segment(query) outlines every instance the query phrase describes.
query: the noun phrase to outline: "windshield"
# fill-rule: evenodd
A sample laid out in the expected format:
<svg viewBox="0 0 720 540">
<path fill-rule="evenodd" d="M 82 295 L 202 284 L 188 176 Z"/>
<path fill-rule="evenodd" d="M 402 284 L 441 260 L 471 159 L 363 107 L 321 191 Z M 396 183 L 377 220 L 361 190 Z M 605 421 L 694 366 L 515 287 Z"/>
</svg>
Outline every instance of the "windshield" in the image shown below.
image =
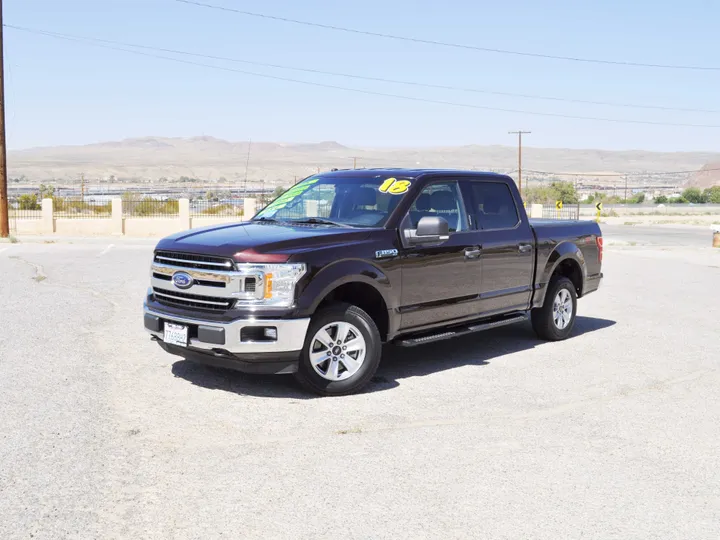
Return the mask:
<svg viewBox="0 0 720 540">
<path fill-rule="evenodd" d="M 320 224 L 325 220 L 330 224 L 363 227 L 382 227 L 411 184 L 412 179 L 394 178 L 383 175 L 375 178 L 315 177 L 303 181 L 292 187 L 257 214 L 255 220 L 261 219 L 287 222 L 308 220 Z"/>
</svg>

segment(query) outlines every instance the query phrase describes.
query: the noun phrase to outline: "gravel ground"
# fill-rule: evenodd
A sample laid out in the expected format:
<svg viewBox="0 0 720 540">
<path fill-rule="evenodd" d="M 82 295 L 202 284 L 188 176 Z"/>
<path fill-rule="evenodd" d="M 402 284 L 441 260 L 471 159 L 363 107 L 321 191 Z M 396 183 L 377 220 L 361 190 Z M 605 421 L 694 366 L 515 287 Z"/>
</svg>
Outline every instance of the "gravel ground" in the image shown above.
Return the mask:
<svg viewBox="0 0 720 540">
<path fill-rule="evenodd" d="M 316 398 L 300 391 L 291 378 L 251 376 L 193 365 L 163 352 L 142 330 L 141 303 L 148 280 L 151 245 L 123 241 L 111 247 L 100 244 L 0 244 L 0 293 L 0 539 L 260 538 L 264 539 L 367 538 L 520 538 L 717 539 L 720 535 L 720 350 L 720 249 L 615 247 L 607 248 L 602 289 L 580 301 L 580 316 L 573 339 L 555 344 L 537 342 L 527 324 L 409 350 L 387 348 L 383 365 L 366 394 L 339 398 Z"/>
</svg>

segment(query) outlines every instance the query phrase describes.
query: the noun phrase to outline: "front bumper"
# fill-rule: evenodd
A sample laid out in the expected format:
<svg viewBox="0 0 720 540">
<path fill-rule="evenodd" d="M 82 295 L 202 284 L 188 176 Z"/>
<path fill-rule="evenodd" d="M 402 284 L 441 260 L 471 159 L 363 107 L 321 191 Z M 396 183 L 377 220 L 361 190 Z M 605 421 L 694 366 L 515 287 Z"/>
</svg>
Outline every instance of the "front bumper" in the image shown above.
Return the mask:
<svg viewBox="0 0 720 540">
<path fill-rule="evenodd" d="M 144 327 L 166 351 L 192 361 L 254 373 L 291 373 L 297 370 L 298 358 L 303 347 L 310 319 L 262 319 L 244 318 L 225 323 L 170 315 L 150 309 L 146 304 L 144 310 Z M 163 340 L 165 322 L 187 325 L 189 330 L 189 342 L 187 347 L 165 344 Z M 255 327 L 272 327 L 276 329 L 276 339 L 264 341 L 252 340 L 256 332 L 242 332 Z"/>
</svg>

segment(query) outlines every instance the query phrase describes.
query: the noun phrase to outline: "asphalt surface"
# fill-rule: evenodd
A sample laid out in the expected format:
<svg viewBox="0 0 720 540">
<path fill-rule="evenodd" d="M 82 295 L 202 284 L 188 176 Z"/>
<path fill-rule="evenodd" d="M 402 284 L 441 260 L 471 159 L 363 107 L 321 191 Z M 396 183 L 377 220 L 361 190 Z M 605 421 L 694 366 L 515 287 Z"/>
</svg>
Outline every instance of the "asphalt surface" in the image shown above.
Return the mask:
<svg viewBox="0 0 720 540">
<path fill-rule="evenodd" d="M 290 378 L 250 376 L 193 365 L 163 352 L 142 330 L 141 301 L 147 285 L 150 244 L 0 244 L 0 539 L 254 538 L 271 539 L 359 538 L 718 539 L 720 531 L 720 350 L 720 250 L 688 248 L 611 247 L 606 251 L 603 286 L 581 302 L 574 337 L 561 343 L 539 343 L 527 324 L 404 351 L 388 347 L 378 375 L 365 394 L 338 398 L 316 398 L 301 391 Z"/>
<path fill-rule="evenodd" d="M 712 243 L 713 233 L 710 227 L 692 226 L 672 226 L 654 225 L 650 226 L 634 225 L 615 225 L 601 224 L 601 229 L 605 238 L 623 243 L 641 245 L 684 247 L 710 247 Z"/>
</svg>

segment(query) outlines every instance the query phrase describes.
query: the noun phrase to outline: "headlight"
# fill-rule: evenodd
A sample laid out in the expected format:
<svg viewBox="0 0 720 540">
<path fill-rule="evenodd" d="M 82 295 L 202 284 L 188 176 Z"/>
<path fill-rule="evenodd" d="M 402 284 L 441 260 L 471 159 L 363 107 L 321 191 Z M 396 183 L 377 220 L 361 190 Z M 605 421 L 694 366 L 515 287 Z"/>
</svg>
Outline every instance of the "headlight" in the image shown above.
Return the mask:
<svg viewBox="0 0 720 540">
<path fill-rule="evenodd" d="M 239 300 L 237 305 L 256 305 L 274 307 L 290 307 L 294 302 L 295 286 L 306 271 L 306 265 L 302 263 L 296 264 L 255 264 L 249 265 L 253 271 L 257 271 L 261 278 L 257 284 L 259 290 L 255 290 L 255 300 Z"/>
</svg>

